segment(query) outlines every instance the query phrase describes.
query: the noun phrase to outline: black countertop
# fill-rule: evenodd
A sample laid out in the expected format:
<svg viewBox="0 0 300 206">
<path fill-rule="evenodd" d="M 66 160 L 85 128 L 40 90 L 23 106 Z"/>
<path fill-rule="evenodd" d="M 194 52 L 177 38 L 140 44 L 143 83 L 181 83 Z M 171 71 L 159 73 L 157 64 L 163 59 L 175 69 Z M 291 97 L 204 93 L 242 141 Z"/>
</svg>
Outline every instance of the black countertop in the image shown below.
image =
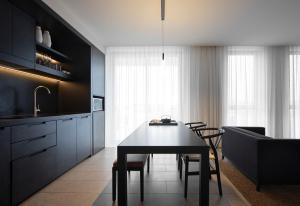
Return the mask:
<svg viewBox="0 0 300 206">
<path fill-rule="evenodd" d="M 41 114 L 36 117 L 30 114 L 26 115 L 19 115 L 3 117 L 0 117 L 0 127 L 4 127 L 17 125 L 31 123 L 37 123 L 41 122 L 58 120 L 70 118 L 80 117 L 84 116 L 91 115 L 91 113 L 63 113 L 59 114 L 55 113 L 57 114 Z"/>
</svg>

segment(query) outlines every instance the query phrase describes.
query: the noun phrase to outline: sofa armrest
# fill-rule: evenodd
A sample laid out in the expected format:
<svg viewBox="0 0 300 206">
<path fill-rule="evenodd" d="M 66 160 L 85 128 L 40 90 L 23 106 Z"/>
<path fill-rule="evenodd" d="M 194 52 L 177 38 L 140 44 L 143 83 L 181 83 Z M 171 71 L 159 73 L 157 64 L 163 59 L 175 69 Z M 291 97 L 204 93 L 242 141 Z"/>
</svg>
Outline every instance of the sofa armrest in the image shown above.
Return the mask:
<svg viewBox="0 0 300 206">
<path fill-rule="evenodd" d="M 257 139 L 252 136 L 248 134 L 239 132 L 236 128 L 232 127 L 222 127 L 226 131 L 222 137 L 222 154 L 232 162 L 237 168 L 251 179 L 256 182 L 257 178 Z"/>
<path fill-rule="evenodd" d="M 237 128 L 243 129 L 257 133 L 263 135 L 265 135 L 265 128 L 263 127 L 239 127 Z"/>
<path fill-rule="evenodd" d="M 260 184 L 300 184 L 300 163 L 300 140 L 292 139 L 275 139 L 271 140 L 258 140 L 258 176 Z"/>
</svg>

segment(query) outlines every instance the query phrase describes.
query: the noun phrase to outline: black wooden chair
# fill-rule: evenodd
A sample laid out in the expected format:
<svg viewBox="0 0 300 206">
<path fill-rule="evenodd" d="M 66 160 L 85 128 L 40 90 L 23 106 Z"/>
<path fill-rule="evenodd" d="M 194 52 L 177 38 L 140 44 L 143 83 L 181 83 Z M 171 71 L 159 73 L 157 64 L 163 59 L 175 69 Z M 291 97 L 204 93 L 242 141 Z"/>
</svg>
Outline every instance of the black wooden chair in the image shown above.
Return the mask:
<svg viewBox="0 0 300 206">
<path fill-rule="evenodd" d="M 206 141 L 207 141 L 210 146 L 210 151 L 209 155 L 210 163 L 210 179 L 212 174 L 216 174 L 217 176 L 219 195 L 222 196 L 222 189 L 220 173 L 219 162 L 218 154 L 217 150 L 223 134 L 224 134 L 224 130 L 223 129 L 215 128 L 198 128 L 193 131 L 197 134 L 197 135 Z M 199 171 L 189 171 L 189 163 L 192 162 L 197 162 L 201 161 L 201 156 L 198 154 L 184 154 L 182 155 L 181 156 L 182 160 L 185 164 L 185 182 L 184 197 L 187 198 L 188 182 L 188 176 L 195 175 L 199 175 Z M 182 166 L 180 169 L 182 170 Z"/>
<path fill-rule="evenodd" d="M 140 173 L 140 198 L 143 203 L 144 200 L 144 167 L 147 161 L 147 173 L 149 173 L 150 165 L 150 155 L 146 154 L 128 154 L 127 157 L 127 170 L 128 172 L 133 171 L 139 171 Z M 118 168 L 117 164 L 117 160 L 113 163 L 112 172 L 112 198 L 114 202 L 116 199 L 116 175 Z"/>
<path fill-rule="evenodd" d="M 188 122 L 190 123 L 185 123 L 185 125 L 189 127 L 193 132 L 199 128 L 205 128 L 207 125 L 207 123 L 203 122 Z M 181 154 L 177 154 L 176 158 L 178 161 L 178 169 L 180 173 L 179 172 L 180 178 L 181 180 L 182 178 L 182 160 L 181 156 L 182 158 Z"/>
<path fill-rule="evenodd" d="M 205 127 L 207 126 L 207 123 L 205 122 L 188 122 L 190 123 L 186 123 L 184 124 L 190 128 L 190 129 L 194 131 L 195 129 Z"/>
</svg>

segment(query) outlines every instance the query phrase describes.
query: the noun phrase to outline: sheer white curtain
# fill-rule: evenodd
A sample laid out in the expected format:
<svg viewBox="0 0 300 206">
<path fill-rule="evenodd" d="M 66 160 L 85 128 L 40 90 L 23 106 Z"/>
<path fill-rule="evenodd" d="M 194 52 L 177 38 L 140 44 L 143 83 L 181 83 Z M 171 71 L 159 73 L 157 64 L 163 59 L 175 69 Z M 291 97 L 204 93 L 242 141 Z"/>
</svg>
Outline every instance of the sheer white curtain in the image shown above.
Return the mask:
<svg viewBox="0 0 300 206">
<path fill-rule="evenodd" d="M 267 135 L 277 138 L 300 138 L 300 130 L 298 126 L 300 122 L 300 47 L 242 47 L 165 47 L 165 61 L 161 60 L 162 47 L 112 47 L 107 49 L 106 56 L 106 146 L 110 147 L 118 144 L 136 128 L 142 122 L 157 118 L 164 114 L 169 114 L 175 119 L 181 121 L 207 121 L 208 125 L 217 127 L 225 125 L 240 126 L 261 126 L 266 127 Z"/>
<path fill-rule="evenodd" d="M 106 52 L 106 146 L 111 147 L 116 146 L 144 121 L 148 121 L 154 118 L 160 118 L 161 115 L 168 114 L 176 120 L 185 122 L 190 121 L 205 121 L 211 126 L 219 126 L 219 74 L 216 65 L 216 47 L 169 47 L 165 48 L 165 61 L 161 60 L 162 47 L 109 47 Z"/>
<path fill-rule="evenodd" d="M 222 121 L 223 125 L 240 126 L 262 126 L 266 127 L 268 133 L 270 133 L 271 112 L 272 104 L 272 78 L 269 63 L 269 49 L 262 47 L 224 47 L 226 48 L 220 48 L 219 62 L 222 85 Z"/>
<path fill-rule="evenodd" d="M 285 73 L 286 79 L 285 77 L 284 92 L 284 98 L 285 102 L 283 103 L 284 115 L 283 136 L 286 138 L 300 138 L 300 47 L 292 46 L 285 50 Z"/>
<path fill-rule="evenodd" d="M 171 115 L 172 118 L 178 120 L 186 120 L 186 110 L 184 99 L 190 97 L 184 91 L 188 83 L 187 73 L 185 70 L 189 68 L 188 62 L 189 54 L 189 50 L 184 47 L 169 47 L 165 48 L 165 60 L 162 62 L 162 51 L 161 47 L 112 47 L 107 49 L 106 56 L 106 146 L 111 147 L 117 145 L 133 131 L 137 127 L 145 121 L 148 121 L 154 118 L 160 118 L 163 114 Z"/>
<path fill-rule="evenodd" d="M 190 81 L 189 88 L 186 92 L 190 93 L 190 98 L 185 100 L 189 106 L 190 117 L 188 121 L 202 121 L 206 122 L 211 127 L 220 127 L 220 86 L 219 71 L 217 65 L 217 53 L 216 47 L 199 47 L 190 47 Z"/>
</svg>

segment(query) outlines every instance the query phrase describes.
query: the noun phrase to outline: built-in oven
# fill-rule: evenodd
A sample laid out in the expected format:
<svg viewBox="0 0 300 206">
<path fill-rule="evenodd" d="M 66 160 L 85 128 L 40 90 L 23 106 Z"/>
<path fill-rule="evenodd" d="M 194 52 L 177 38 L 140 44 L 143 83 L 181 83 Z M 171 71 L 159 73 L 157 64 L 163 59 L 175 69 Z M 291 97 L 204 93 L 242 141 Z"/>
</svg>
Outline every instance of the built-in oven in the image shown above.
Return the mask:
<svg viewBox="0 0 300 206">
<path fill-rule="evenodd" d="M 94 112 L 95 111 L 104 111 L 104 97 L 97 96 L 93 96 L 92 107 Z"/>
</svg>

